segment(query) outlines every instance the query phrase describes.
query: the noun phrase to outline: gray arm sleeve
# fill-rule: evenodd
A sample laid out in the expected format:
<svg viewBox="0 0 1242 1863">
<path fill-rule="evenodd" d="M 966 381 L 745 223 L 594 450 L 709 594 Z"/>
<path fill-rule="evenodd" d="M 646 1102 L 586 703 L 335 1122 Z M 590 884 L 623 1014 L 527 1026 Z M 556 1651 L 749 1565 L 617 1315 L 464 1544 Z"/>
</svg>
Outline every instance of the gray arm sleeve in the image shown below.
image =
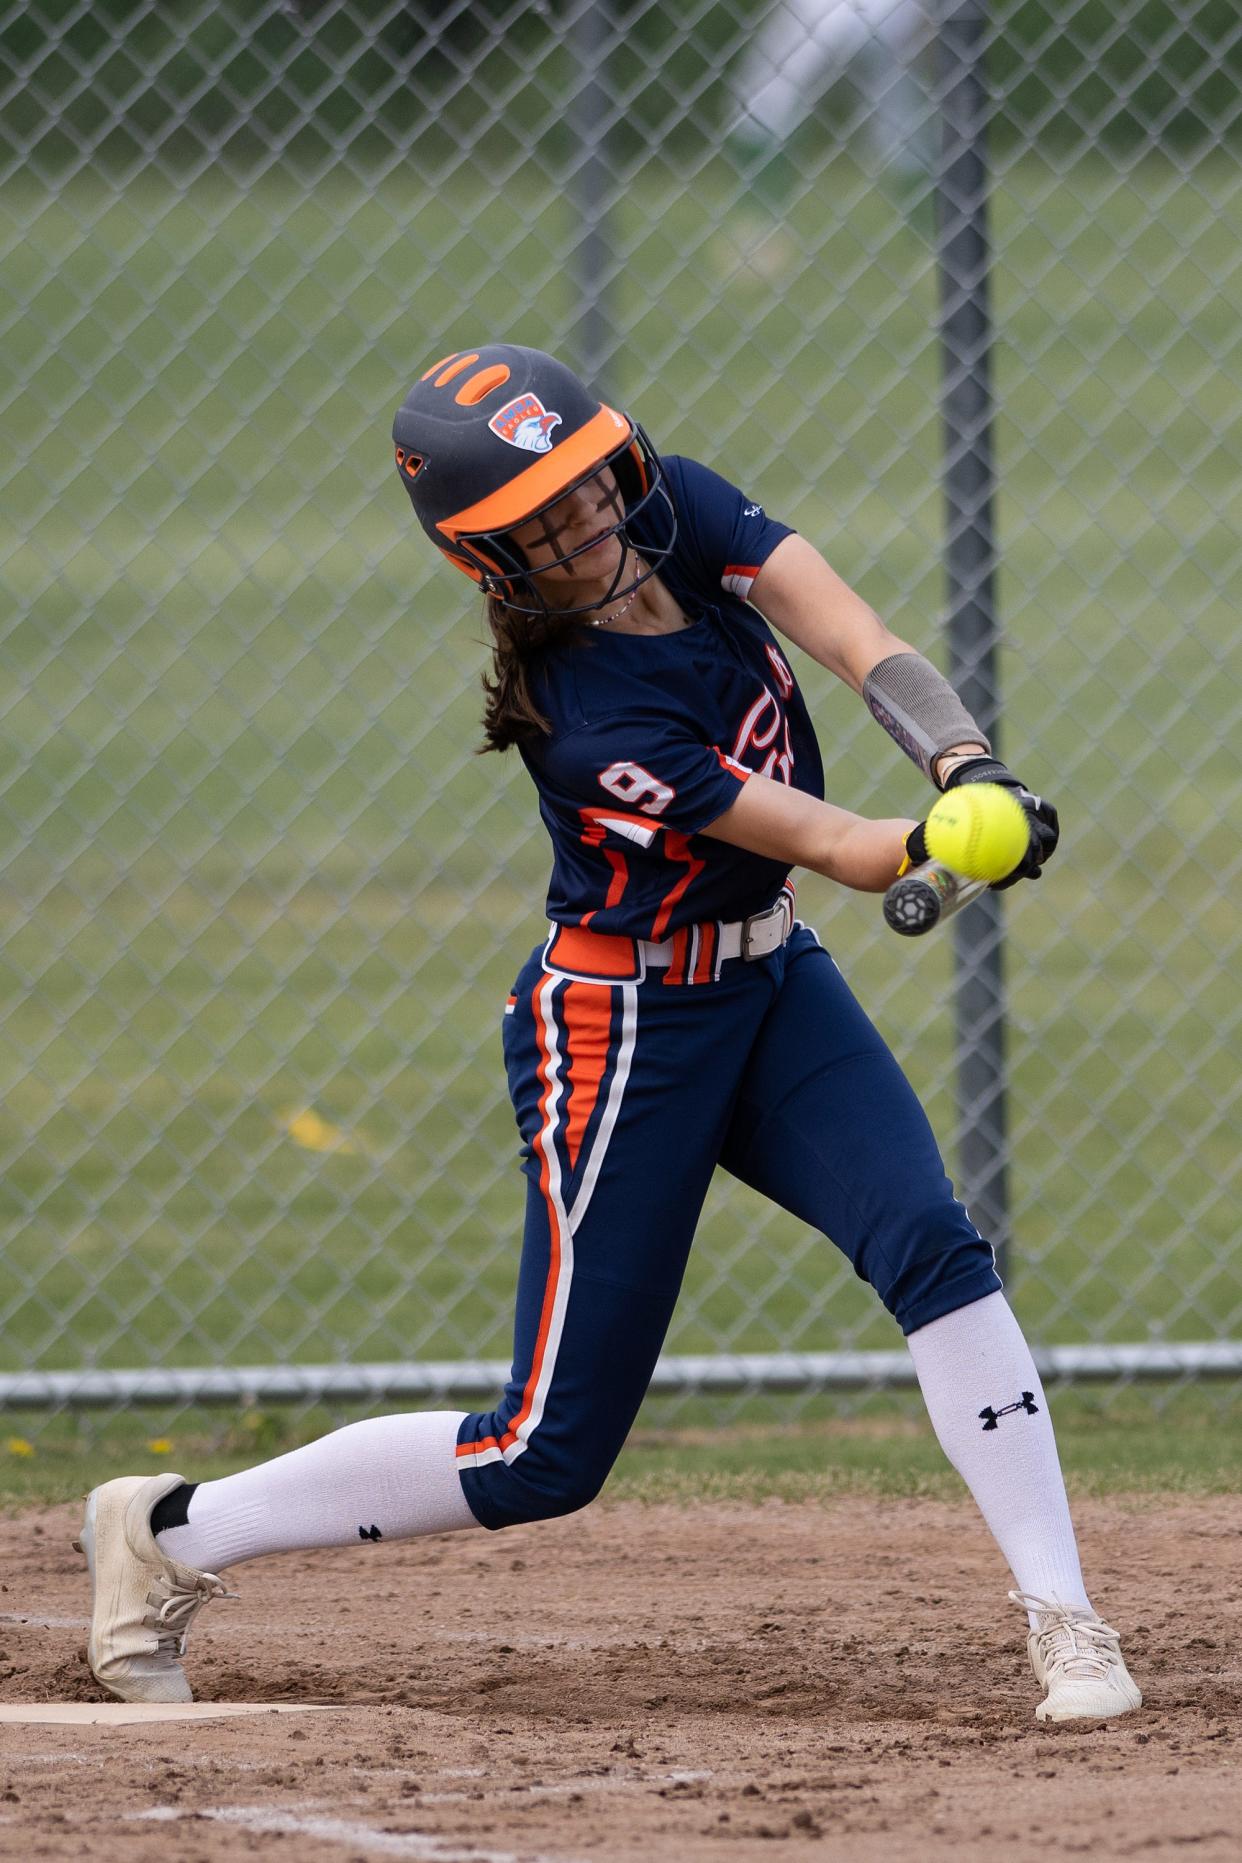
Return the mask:
<svg viewBox="0 0 1242 1863">
<path fill-rule="evenodd" d="M 947 680 L 921 654 L 903 651 L 879 662 L 865 678 L 861 692 L 873 716 L 920 769 L 931 779 L 934 758 L 960 743 L 979 742 L 990 753 L 990 741 L 970 715 Z"/>
</svg>

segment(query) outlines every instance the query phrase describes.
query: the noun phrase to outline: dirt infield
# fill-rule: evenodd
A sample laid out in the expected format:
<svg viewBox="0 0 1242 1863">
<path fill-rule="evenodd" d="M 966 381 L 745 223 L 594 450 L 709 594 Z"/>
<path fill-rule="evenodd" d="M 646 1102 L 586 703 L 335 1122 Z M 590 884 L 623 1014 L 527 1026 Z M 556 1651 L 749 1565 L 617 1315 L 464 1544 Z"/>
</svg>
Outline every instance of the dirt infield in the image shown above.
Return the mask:
<svg viewBox="0 0 1242 1863">
<path fill-rule="evenodd" d="M 1022 1634 L 996 1553 L 968 1505 L 852 1498 L 813 1505 L 609 1505 L 542 1527 L 255 1562 L 231 1574 L 240 1599 L 210 1607 L 194 1637 L 191 1672 L 201 1698 L 333 1703 L 331 1713 L 127 1728 L 0 1727 L 0 1856 L 203 1863 L 248 1856 L 427 1859 L 429 1863 L 551 1863 L 840 1858 L 863 1863 L 1185 1855 L 1234 1863 L 1242 1843 L 1242 1499 L 1081 1503 L 1077 1512 L 1098 1601 L 1122 1628 L 1148 1707 L 1124 1722 L 1063 1730 L 1038 1727 Z M 85 1593 L 83 1565 L 70 1549 L 77 1511 L 58 1509 L 1 1521 L 0 1697 L 7 1701 L 88 1700 L 96 1694 L 83 1662 Z"/>
</svg>

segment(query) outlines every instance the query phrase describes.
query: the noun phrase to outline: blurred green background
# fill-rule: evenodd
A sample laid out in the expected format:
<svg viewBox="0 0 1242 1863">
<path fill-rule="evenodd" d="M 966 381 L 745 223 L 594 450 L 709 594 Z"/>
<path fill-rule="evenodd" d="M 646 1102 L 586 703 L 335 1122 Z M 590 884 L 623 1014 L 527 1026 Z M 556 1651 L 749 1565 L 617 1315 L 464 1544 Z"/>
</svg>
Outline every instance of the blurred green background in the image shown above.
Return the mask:
<svg viewBox="0 0 1242 1863">
<path fill-rule="evenodd" d="M 460 85 L 462 13 L 398 14 L 356 49 L 336 8 L 316 36 L 274 9 L 243 35 L 228 7 L 191 20 L 112 5 L 86 17 L 46 0 L 2 27 L 12 57 L 41 55 L 40 76 L 0 106 L 13 163 L 0 202 L 8 319 L 0 371 L 13 471 L 0 517 L 6 590 L 0 759 L 0 1208 L 5 1250 L 0 1369 L 505 1357 L 522 1196 L 498 1050 L 503 997 L 540 928 L 547 858 L 517 762 L 475 757 L 483 628 L 465 582 L 431 563 L 390 467 L 389 418 L 412 378 L 442 353 L 493 335 L 555 347 L 576 324 L 575 216 L 548 24 L 524 13 Z M 1070 36 L 1024 4 L 996 32 L 993 216 L 1005 755 L 1060 804 L 1066 838 L 1042 884 L 1008 896 L 1015 1301 L 1040 1340 L 1236 1337 L 1242 1316 L 1242 1263 L 1236 1247 L 1241 638 L 1237 627 L 1242 193 L 1232 111 L 1235 10 L 1204 5 L 1181 33 L 1157 5 L 1110 33 L 1111 8 L 1077 7 Z M 698 59 L 728 59 L 740 26 L 717 8 L 664 56 L 656 14 L 635 16 L 631 44 L 651 78 L 615 146 L 608 312 L 617 339 L 602 389 L 638 414 L 664 449 L 703 456 L 808 534 L 899 632 L 936 654 L 943 601 L 936 286 L 926 221 L 897 205 L 813 124 L 783 230 L 792 255 L 775 276 L 746 261 L 747 209 L 713 103 L 664 136 L 660 113 Z M 896 1347 L 897 1331 L 822 1239 L 720 1186 L 701 1232 L 671 1350 Z M 954 1131 L 947 939 L 910 949 L 881 931 L 877 903 L 805 879 L 799 899 L 903 1058 L 950 1152 Z M 800 666 L 822 730 L 832 799 L 867 812 L 918 812 L 926 793 L 843 687 Z M 122 14 L 125 46 L 97 56 Z M 492 84 L 516 102 L 480 112 Z"/>
<path fill-rule="evenodd" d="M 42 172 L 73 170 L 90 143 L 103 170 L 125 177 L 153 144 L 167 172 L 196 171 L 205 153 L 221 156 L 239 179 L 268 168 L 274 144 L 296 172 L 347 145 L 353 162 L 371 166 L 399 153 L 424 173 L 457 161 L 464 140 L 477 144 L 484 173 L 533 149 L 551 165 L 565 153 L 570 130 L 551 102 L 564 101 L 576 78 L 571 8 L 511 6 L 504 0 L 356 0 L 346 9 L 326 0 L 295 0 L 280 8 L 246 0 L 150 7 L 145 0 L 101 0 L 85 11 L 72 0 L 41 0 L 14 8 L 0 26 L 0 44 L 13 62 L 35 61 L 39 83 L 0 94 L 0 138 L 22 159 L 33 149 Z M 1237 108 L 1242 59 L 1235 0 L 1073 0 L 995 0 L 988 7 L 988 74 L 997 98 L 992 139 L 1000 149 L 1035 142 L 1047 150 L 1136 152 L 1152 144 L 1183 151 L 1242 140 Z M 622 0 L 599 11 L 617 45 L 616 87 L 626 106 L 618 132 L 623 153 L 658 144 L 681 161 L 711 152 L 724 109 L 719 79 L 755 35 L 766 10 L 762 0 L 717 0 L 697 10 L 692 22 L 643 0 Z"/>
</svg>

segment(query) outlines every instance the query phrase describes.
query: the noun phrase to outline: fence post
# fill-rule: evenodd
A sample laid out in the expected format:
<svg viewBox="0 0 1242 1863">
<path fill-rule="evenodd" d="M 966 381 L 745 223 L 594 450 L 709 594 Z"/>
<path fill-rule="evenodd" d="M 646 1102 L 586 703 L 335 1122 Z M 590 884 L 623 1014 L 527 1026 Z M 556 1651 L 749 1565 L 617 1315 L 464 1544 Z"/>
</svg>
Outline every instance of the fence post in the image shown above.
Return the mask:
<svg viewBox="0 0 1242 1863">
<path fill-rule="evenodd" d="M 577 79 L 571 115 L 568 196 L 578 221 L 578 234 L 572 250 L 574 280 L 577 288 L 578 308 L 573 341 L 577 368 L 593 386 L 604 372 L 610 354 L 609 321 L 604 302 L 604 277 L 610 254 L 607 235 L 608 141 L 610 98 L 607 76 L 611 23 L 609 0 L 583 0 L 572 18 L 570 36 L 576 60 Z"/>
<path fill-rule="evenodd" d="M 993 419 L 986 138 L 987 94 L 983 67 L 988 23 L 986 0 L 947 0 L 938 38 L 942 132 L 935 187 L 937 268 L 939 284 L 946 527 L 947 632 L 951 678 L 967 707 L 997 747 L 999 712 L 995 570 Z M 981 1231 L 993 1241 L 1003 1274 L 1010 1242 L 1006 1150 L 1005 1020 L 1002 919 L 999 895 L 988 893 L 953 921 L 958 1102 L 958 1159 L 963 1197 Z"/>
</svg>

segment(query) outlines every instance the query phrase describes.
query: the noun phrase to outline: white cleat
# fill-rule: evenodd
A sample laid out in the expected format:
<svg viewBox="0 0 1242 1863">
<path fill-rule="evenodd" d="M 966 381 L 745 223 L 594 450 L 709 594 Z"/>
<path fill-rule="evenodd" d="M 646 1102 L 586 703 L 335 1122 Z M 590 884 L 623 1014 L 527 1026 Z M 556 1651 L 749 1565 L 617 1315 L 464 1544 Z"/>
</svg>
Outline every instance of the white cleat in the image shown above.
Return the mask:
<svg viewBox="0 0 1242 1863">
<path fill-rule="evenodd" d="M 1010 1591 L 1009 1598 L 1037 1617 L 1036 1627 L 1028 1634 L 1028 1648 L 1032 1669 L 1046 1696 L 1035 1710 L 1037 1720 L 1054 1722 L 1112 1717 L 1134 1711 L 1142 1705 L 1142 1694 L 1128 1673 L 1120 1649 L 1120 1635 L 1095 1614 Z"/>
<path fill-rule="evenodd" d="M 88 1495 L 81 1538 L 74 1545 L 85 1554 L 92 1581 L 92 1618 L 87 1650 L 89 1666 L 97 1681 L 121 1701 L 159 1703 L 189 1702 L 194 1698 L 180 1661 L 192 1621 L 203 1605 L 212 1599 L 231 1595 L 217 1576 L 178 1564 L 161 1552 L 149 1525 L 152 1511 L 159 1499 L 182 1483 L 182 1476 L 170 1473 L 148 1477 L 124 1477 L 104 1483 Z"/>
</svg>

